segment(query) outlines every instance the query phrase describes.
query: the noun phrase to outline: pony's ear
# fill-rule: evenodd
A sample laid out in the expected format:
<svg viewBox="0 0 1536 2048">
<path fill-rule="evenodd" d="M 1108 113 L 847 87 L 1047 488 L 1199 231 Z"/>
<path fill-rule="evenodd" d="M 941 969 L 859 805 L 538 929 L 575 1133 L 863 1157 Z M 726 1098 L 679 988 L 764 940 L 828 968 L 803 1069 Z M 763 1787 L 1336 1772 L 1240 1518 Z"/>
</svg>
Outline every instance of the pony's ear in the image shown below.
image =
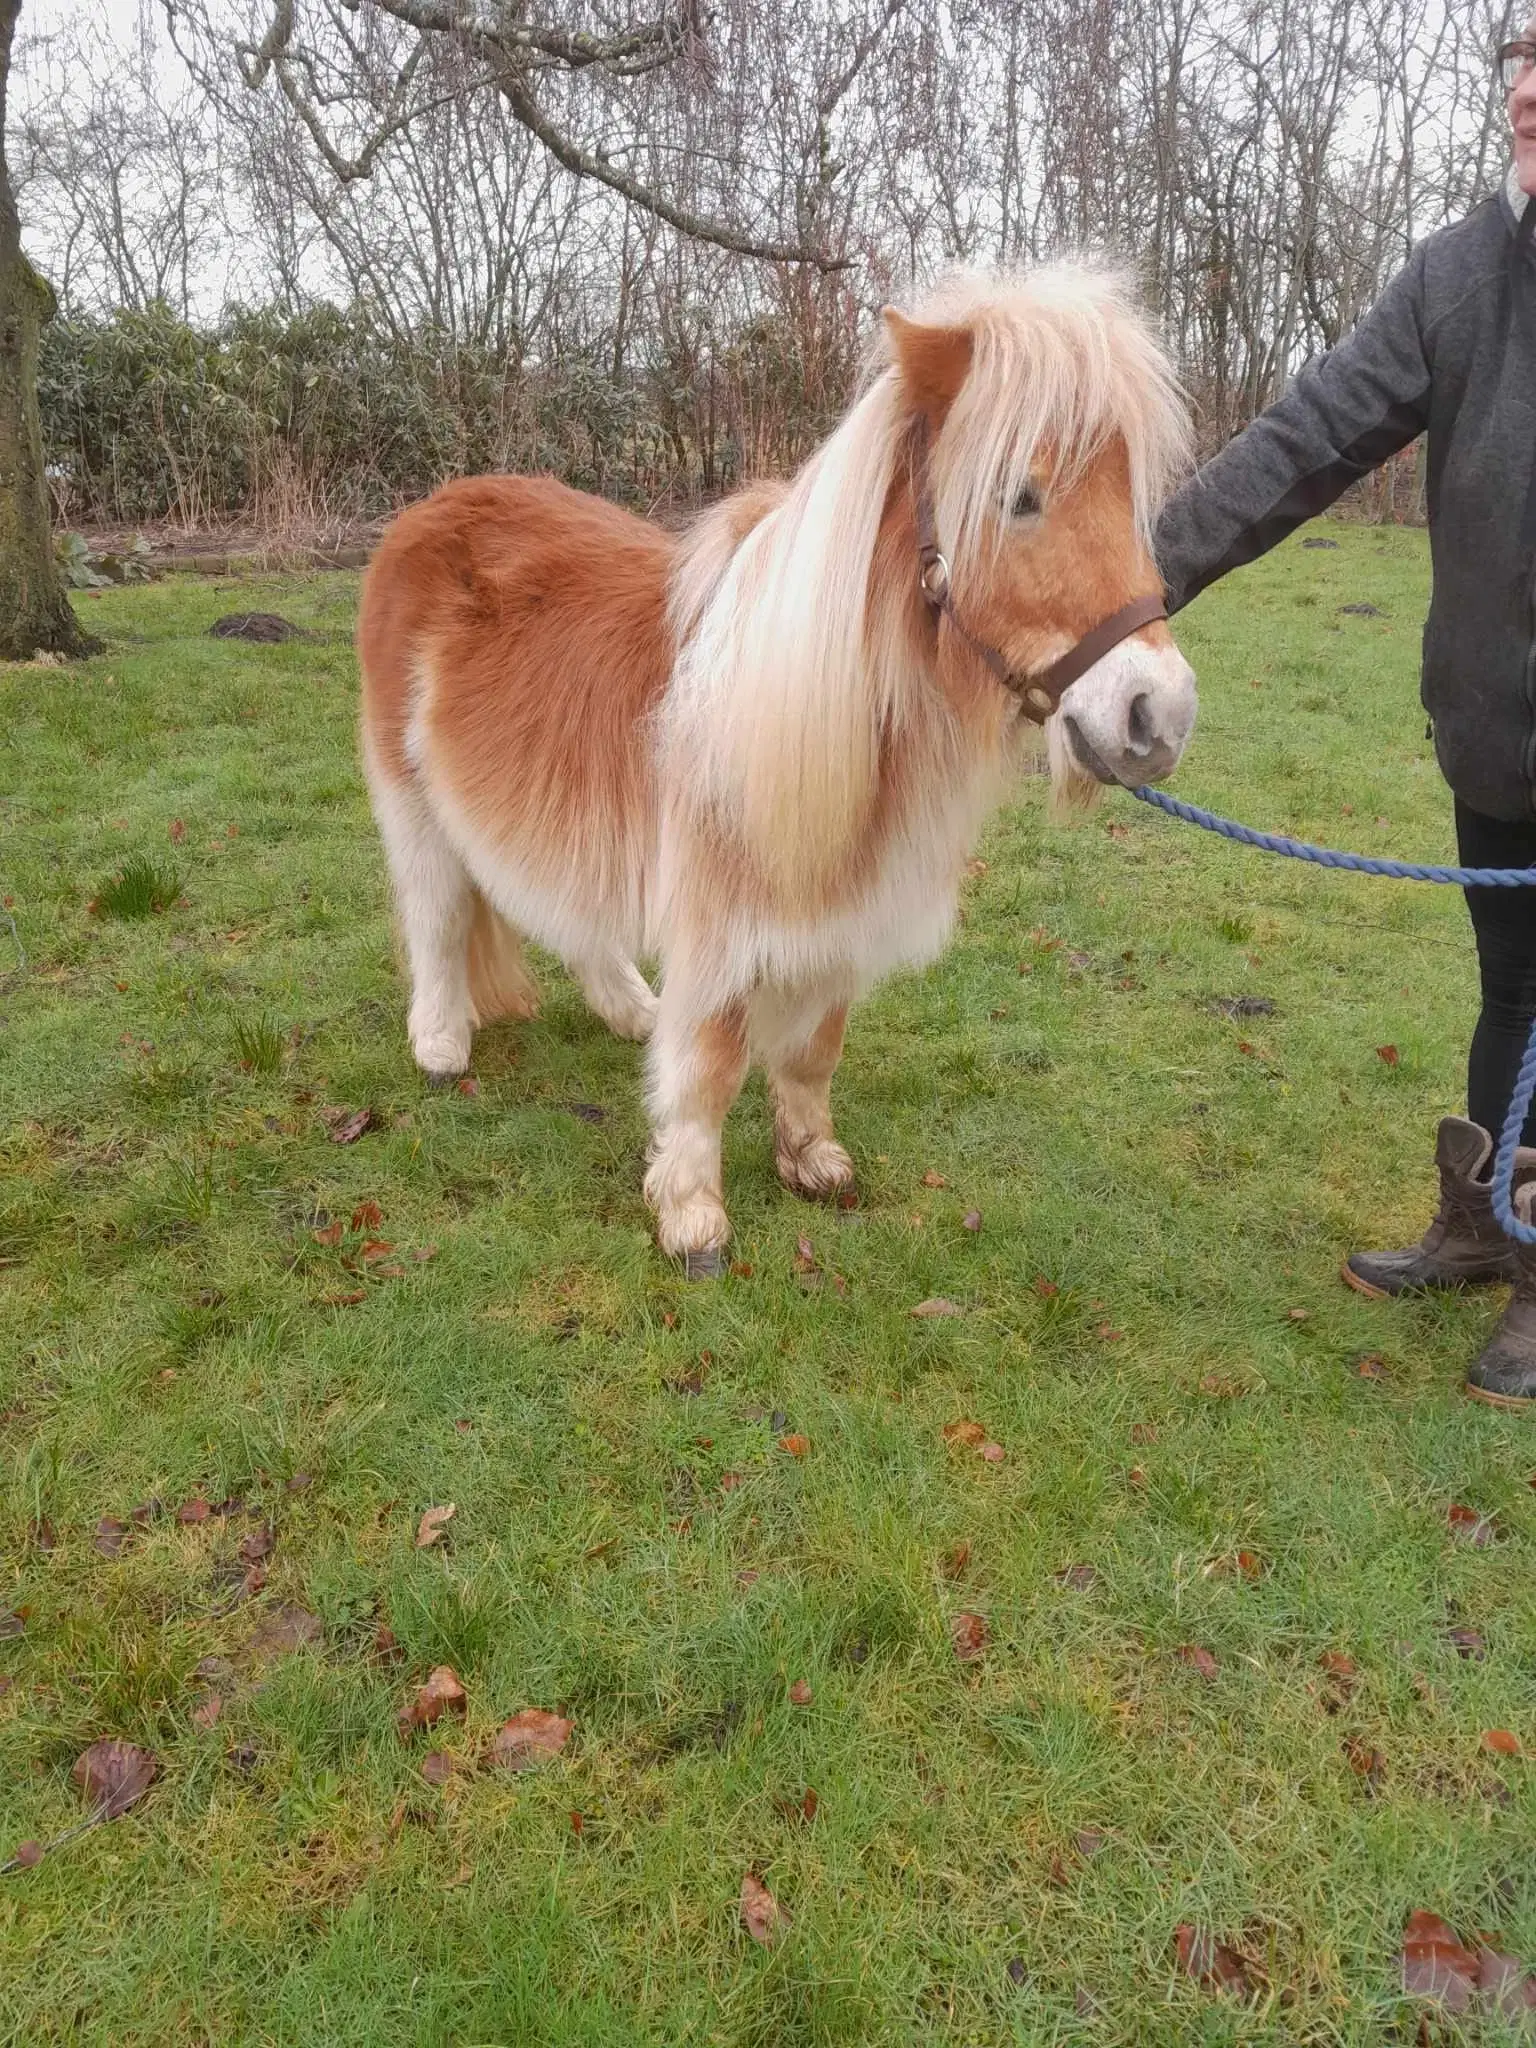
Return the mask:
<svg viewBox="0 0 1536 2048">
<path fill-rule="evenodd" d="M 952 405 L 970 369 L 974 345 L 973 333 L 968 327 L 924 325 L 910 320 L 889 305 L 883 312 L 893 359 L 904 387 L 915 407 L 928 414 L 936 422 L 941 422 Z"/>
</svg>

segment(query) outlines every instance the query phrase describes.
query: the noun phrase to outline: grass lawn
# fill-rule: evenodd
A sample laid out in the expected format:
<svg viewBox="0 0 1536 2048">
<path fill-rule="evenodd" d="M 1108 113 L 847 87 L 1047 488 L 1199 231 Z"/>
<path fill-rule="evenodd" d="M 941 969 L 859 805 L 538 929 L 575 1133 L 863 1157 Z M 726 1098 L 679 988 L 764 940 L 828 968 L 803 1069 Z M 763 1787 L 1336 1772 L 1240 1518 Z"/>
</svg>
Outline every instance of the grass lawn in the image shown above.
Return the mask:
<svg viewBox="0 0 1536 2048">
<path fill-rule="evenodd" d="M 1416 1237 L 1429 1211 L 1434 1119 L 1459 1107 L 1476 977 L 1460 895 L 1303 869 L 1209 839 L 1117 797 L 1081 825 L 1051 825 L 1036 781 L 988 834 L 949 955 L 856 1012 L 837 1103 L 862 1179 L 857 1211 L 807 1210 L 777 1188 L 759 1081 L 726 1133 L 737 1272 L 691 1289 L 653 1252 L 644 1208 L 638 1050 L 610 1039 L 549 961 L 543 1016 L 477 1042 L 478 1093 L 429 1093 L 409 1062 L 380 859 L 354 757 L 353 578 L 256 585 L 165 584 L 81 602 L 110 651 L 82 667 L 0 669 L 0 921 L 0 1616 L 0 1855 L 81 1818 L 71 1763 L 103 1736 L 153 1750 L 159 1776 L 133 1810 L 0 1879 L 0 2039 L 21 2043 L 606 2044 L 1384 2042 L 1416 2038 L 1396 1959 L 1407 1913 L 1428 1907 L 1536 1966 L 1536 1767 L 1483 1751 L 1488 1729 L 1536 1746 L 1536 1428 L 1465 1400 L 1460 1374 L 1497 1312 L 1488 1296 L 1372 1305 L 1338 1283 L 1344 1251 Z M 1424 537 L 1336 526 L 1333 552 L 1286 547 L 1205 597 L 1179 624 L 1202 685 L 1201 725 L 1175 787 L 1256 824 L 1401 857 L 1450 858 L 1450 810 L 1415 699 Z M 477 1762 L 506 1718 L 531 1707 L 575 1723 L 558 1756 L 520 1774 Z M 1249 2002 L 1192 1980 L 1174 1953 L 1184 1923 L 1248 1957 Z M 316 637 L 272 648 L 206 639 L 216 615 L 248 604 L 284 611 Z M 402 1740 L 395 1717 L 439 1664 L 463 1681 L 468 1713 Z M 769 1947 L 745 1934 L 738 1900 L 750 1870 L 793 1918 Z M 138 855 L 169 907 L 114 917 L 108 885 Z M 341 1145 L 324 1113 L 367 1107 L 373 1128 Z M 1496 1541 L 1459 1539 L 1452 1503 L 1493 1519 Z M 1003 1458 L 943 1438 L 959 1419 L 979 1424 Z M 450 1502 L 444 1540 L 416 1548 L 421 1512 Z M 928 1296 L 965 1314 L 913 1319 Z"/>
</svg>

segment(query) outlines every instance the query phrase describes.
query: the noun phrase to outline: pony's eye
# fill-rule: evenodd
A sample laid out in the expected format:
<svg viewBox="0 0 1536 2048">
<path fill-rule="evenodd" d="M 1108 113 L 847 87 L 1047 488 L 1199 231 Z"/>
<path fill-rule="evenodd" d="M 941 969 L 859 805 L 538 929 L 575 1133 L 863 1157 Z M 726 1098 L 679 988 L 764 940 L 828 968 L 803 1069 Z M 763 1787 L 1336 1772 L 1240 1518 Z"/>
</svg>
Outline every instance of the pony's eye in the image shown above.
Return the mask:
<svg viewBox="0 0 1536 2048">
<path fill-rule="evenodd" d="M 1017 492 L 1012 502 L 1011 513 L 1013 518 L 1023 520 L 1038 517 L 1044 508 L 1040 493 L 1031 485 L 1025 484 Z"/>
</svg>

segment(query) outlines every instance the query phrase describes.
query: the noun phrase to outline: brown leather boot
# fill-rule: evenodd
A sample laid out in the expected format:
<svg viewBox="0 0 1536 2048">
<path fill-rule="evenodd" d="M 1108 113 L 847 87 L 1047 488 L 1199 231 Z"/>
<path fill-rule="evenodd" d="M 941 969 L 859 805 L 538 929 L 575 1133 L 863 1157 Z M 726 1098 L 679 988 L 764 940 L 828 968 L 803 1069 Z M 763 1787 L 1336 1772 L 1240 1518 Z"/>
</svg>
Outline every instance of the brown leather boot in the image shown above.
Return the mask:
<svg viewBox="0 0 1536 2048">
<path fill-rule="evenodd" d="M 1399 1251 L 1351 1253 L 1340 1270 L 1344 1281 L 1361 1293 L 1374 1298 L 1515 1278 L 1518 1246 L 1502 1232 L 1492 1212 L 1490 1181 L 1481 1177 L 1491 1161 L 1495 1141 L 1479 1126 L 1463 1118 L 1447 1117 L 1439 1124 L 1436 1153 L 1441 1193 L 1437 1214 L 1418 1246 Z M 1516 1156 L 1516 1184 L 1536 1174 L 1536 1150 L 1521 1147 Z"/>
<path fill-rule="evenodd" d="M 1494 1406 L 1536 1414 L 1536 1248 L 1511 1240 L 1516 1256 L 1515 1283 L 1511 1297 L 1489 1343 L 1469 1371 L 1465 1389 L 1470 1396 Z M 1536 1181 L 1517 1188 L 1513 1204 L 1518 1219 L 1530 1225 L 1536 1198 Z"/>
</svg>

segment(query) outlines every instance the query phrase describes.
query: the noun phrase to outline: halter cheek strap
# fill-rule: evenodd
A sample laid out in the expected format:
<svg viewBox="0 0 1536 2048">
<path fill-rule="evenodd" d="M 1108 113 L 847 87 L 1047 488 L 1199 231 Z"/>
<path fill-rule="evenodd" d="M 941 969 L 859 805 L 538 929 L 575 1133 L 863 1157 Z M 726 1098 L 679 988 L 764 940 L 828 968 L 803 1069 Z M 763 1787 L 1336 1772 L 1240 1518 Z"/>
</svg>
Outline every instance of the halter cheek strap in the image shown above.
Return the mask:
<svg viewBox="0 0 1536 2048">
<path fill-rule="evenodd" d="M 985 664 L 1001 685 L 1017 698 L 1026 717 L 1041 725 L 1058 709 L 1062 696 L 1084 673 L 1123 640 L 1147 624 L 1168 617 L 1162 594 L 1134 599 L 1098 623 L 1055 662 L 1040 672 L 1019 674 L 998 649 L 971 633 L 959 618 L 953 604 L 949 563 L 939 547 L 928 463 L 928 434 L 925 422 L 917 446 L 913 477 L 914 506 L 919 566 L 919 584 L 923 597 Z"/>
</svg>

